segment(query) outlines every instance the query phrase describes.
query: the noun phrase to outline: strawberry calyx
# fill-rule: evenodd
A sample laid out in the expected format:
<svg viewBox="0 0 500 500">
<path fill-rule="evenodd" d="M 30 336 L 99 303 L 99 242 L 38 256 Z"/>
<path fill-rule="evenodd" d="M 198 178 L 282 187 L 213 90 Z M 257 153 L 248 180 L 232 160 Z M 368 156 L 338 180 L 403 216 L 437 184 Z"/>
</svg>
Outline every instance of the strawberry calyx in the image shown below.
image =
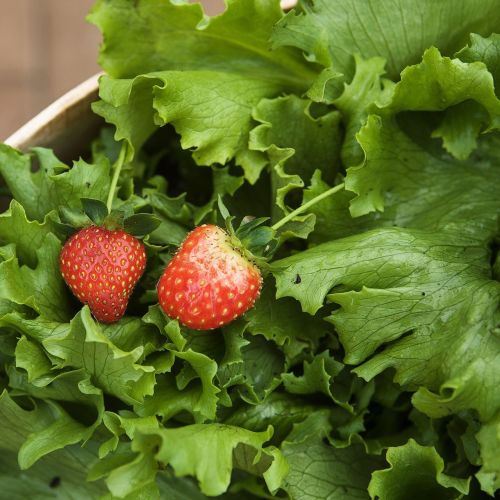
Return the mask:
<svg viewBox="0 0 500 500">
<path fill-rule="evenodd" d="M 228 237 L 228 242 L 232 248 L 240 253 L 246 260 L 255 264 L 265 273 L 267 270 L 267 263 L 272 256 L 278 244 L 276 237 L 276 232 L 270 227 L 264 224 L 270 219 L 267 217 L 255 218 L 250 216 L 244 217 L 241 221 L 237 229 L 235 229 L 233 223 L 235 217 L 230 215 L 219 195 L 218 204 L 220 213 L 224 221 Z"/>
<path fill-rule="evenodd" d="M 82 210 L 71 209 L 67 207 L 61 207 L 59 211 L 59 216 L 60 222 L 53 220 L 52 223 L 57 232 L 65 236 L 69 236 L 77 230 L 91 226 L 96 226 L 103 227 L 109 230 L 123 230 L 128 233 L 137 238 L 143 238 L 156 229 L 161 223 L 160 219 L 154 215 L 149 213 L 128 213 L 122 209 L 114 209 L 109 213 L 105 203 L 97 199 L 85 198 L 81 198 Z"/>
<path fill-rule="evenodd" d="M 235 230 L 233 224 L 235 217 L 230 214 L 219 195 L 218 202 L 219 211 L 224 221 L 233 248 L 240 252 L 247 260 L 256 264 L 265 274 L 268 269 L 267 263 L 272 257 L 282 242 L 281 235 L 286 229 L 288 223 L 292 221 L 298 216 L 305 212 L 314 205 L 324 199 L 344 189 L 346 184 L 340 183 L 315 197 L 289 213 L 271 226 L 264 224 L 270 219 L 266 217 L 256 218 L 248 216 L 243 218 L 237 230 Z"/>
</svg>

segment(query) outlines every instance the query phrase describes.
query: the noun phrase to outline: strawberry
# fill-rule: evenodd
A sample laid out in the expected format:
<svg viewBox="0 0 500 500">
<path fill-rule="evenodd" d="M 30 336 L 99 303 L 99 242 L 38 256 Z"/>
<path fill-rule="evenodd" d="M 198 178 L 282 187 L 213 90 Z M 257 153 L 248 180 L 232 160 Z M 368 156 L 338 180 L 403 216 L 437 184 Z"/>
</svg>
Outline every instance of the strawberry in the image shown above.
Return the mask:
<svg viewBox="0 0 500 500">
<path fill-rule="evenodd" d="M 209 330 L 225 325 L 240 316 L 252 307 L 260 292 L 262 279 L 259 269 L 244 256 L 242 251 L 234 245 L 233 241 L 223 229 L 214 225 L 202 225 L 193 230 L 186 238 L 177 253 L 169 263 L 159 281 L 157 289 L 160 305 L 166 314 L 192 329 Z"/>
<path fill-rule="evenodd" d="M 60 255 L 60 270 L 64 279 L 75 296 L 83 303 L 88 305 L 97 320 L 105 323 L 109 323 L 119 320 L 125 312 L 129 298 L 135 285 L 145 270 L 146 256 L 143 244 L 135 238 L 122 230 L 109 230 L 103 227 L 91 226 L 80 230 L 72 236 L 65 244 Z"/>
</svg>

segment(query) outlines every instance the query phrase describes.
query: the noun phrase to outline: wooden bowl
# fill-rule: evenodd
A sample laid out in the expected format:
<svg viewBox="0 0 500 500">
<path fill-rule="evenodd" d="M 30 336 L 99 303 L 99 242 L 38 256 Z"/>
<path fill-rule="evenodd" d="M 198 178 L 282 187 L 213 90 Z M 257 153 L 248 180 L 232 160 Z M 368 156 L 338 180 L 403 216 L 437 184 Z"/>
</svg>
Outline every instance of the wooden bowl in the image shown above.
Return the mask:
<svg viewBox="0 0 500 500">
<path fill-rule="evenodd" d="M 64 162 L 70 162 L 83 154 L 82 145 L 88 145 L 97 135 L 104 121 L 92 112 L 90 104 L 98 99 L 98 83 L 99 73 L 78 85 L 46 108 L 5 140 L 6 144 L 25 152 L 35 146 L 48 147 L 54 149 L 56 155 Z"/>
</svg>

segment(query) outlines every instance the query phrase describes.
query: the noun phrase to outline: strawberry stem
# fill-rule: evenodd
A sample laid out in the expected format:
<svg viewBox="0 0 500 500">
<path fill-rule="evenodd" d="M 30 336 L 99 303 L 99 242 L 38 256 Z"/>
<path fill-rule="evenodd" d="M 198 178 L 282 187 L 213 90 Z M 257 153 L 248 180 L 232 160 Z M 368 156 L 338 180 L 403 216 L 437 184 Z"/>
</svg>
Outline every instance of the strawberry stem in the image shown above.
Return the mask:
<svg viewBox="0 0 500 500">
<path fill-rule="evenodd" d="M 275 231 L 283 226 L 288 222 L 298 215 L 304 212 L 312 206 L 324 199 L 337 192 L 341 190 L 345 187 L 345 182 L 333 187 L 313 198 L 306 203 L 302 205 L 277 222 L 270 227 Z"/>
<path fill-rule="evenodd" d="M 109 213 L 111 212 L 113 201 L 117 186 L 119 177 L 126 158 L 128 148 L 126 142 L 123 142 L 120 151 L 119 155 L 116 161 L 113 166 L 113 175 L 109 191 L 106 205 Z"/>
</svg>

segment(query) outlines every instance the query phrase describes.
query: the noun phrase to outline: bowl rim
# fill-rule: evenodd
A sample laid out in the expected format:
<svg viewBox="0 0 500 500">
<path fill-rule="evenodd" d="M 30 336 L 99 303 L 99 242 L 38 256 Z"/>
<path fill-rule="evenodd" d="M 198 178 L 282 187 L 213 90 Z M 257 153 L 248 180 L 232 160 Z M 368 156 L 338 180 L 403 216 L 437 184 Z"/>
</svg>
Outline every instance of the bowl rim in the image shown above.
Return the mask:
<svg viewBox="0 0 500 500">
<path fill-rule="evenodd" d="M 98 95 L 98 80 L 103 73 L 100 72 L 93 75 L 67 92 L 44 109 L 7 138 L 3 143 L 20 150 L 25 150 L 34 144 L 50 142 L 51 137 L 65 124 L 61 122 L 61 116 L 66 115 L 77 108 L 88 106 L 91 102 L 96 100 Z"/>
</svg>

